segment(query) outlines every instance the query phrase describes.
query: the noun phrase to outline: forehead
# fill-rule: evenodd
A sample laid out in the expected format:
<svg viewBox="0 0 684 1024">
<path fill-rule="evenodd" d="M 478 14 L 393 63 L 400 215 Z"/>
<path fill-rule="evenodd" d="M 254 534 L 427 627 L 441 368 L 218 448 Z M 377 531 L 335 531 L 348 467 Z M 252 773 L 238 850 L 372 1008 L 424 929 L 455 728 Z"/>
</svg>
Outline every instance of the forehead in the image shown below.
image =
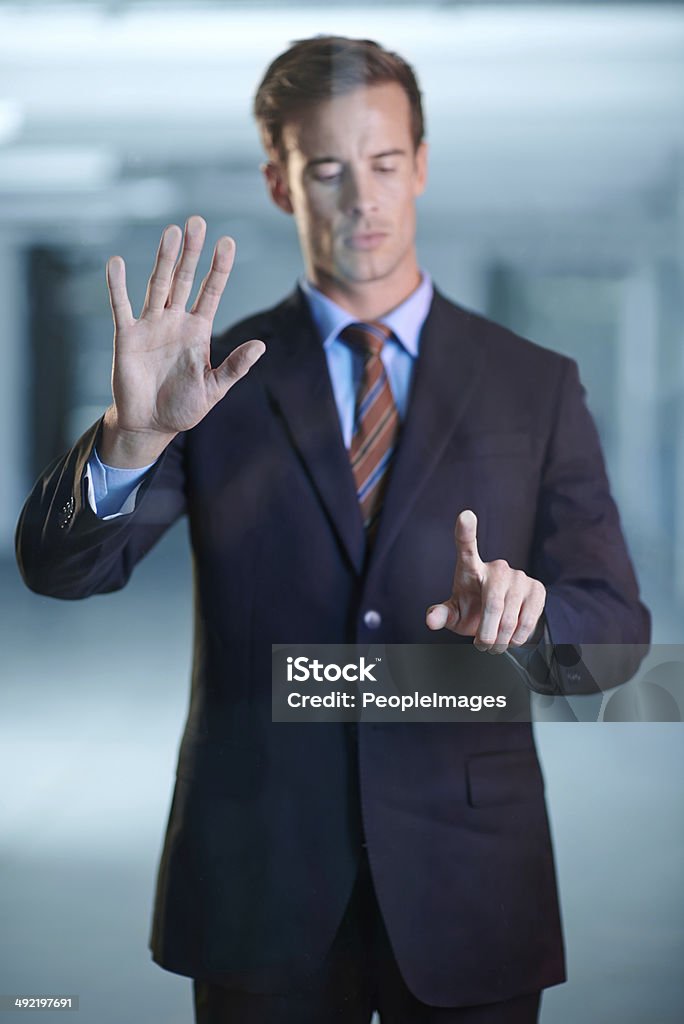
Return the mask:
<svg viewBox="0 0 684 1024">
<path fill-rule="evenodd" d="M 347 93 L 313 105 L 286 122 L 283 128 L 283 143 L 288 156 L 299 153 L 308 158 L 321 155 L 340 156 L 352 153 L 368 154 L 378 149 L 396 148 L 407 149 L 412 146 L 410 106 L 407 95 L 399 84 L 392 82 L 355 89 Z"/>
</svg>

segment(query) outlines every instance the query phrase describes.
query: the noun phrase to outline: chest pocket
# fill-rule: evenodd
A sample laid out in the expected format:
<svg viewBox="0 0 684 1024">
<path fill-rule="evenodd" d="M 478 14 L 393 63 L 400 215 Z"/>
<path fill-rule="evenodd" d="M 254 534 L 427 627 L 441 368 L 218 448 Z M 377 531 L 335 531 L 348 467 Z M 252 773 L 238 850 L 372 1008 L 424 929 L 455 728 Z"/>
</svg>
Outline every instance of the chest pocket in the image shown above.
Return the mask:
<svg viewBox="0 0 684 1024">
<path fill-rule="evenodd" d="M 532 436 L 527 432 L 496 432 L 480 434 L 464 435 L 453 438 L 450 447 L 450 455 L 451 461 L 456 461 L 485 458 L 529 458 L 533 451 L 533 445 Z"/>
</svg>

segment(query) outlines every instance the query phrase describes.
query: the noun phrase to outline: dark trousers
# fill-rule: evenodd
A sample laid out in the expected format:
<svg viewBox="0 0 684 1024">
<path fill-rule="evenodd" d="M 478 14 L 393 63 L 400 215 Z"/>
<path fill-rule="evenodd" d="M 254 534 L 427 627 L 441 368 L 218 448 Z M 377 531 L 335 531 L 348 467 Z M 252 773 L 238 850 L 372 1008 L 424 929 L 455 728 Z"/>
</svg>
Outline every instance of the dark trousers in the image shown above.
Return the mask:
<svg viewBox="0 0 684 1024">
<path fill-rule="evenodd" d="M 364 856 L 352 896 L 334 942 L 323 964 L 306 982 L 293 991 L 274 995 L 266 995 L 234 990 L 204 979 L 194 979 L 194 993 L 196 1024 L 341 1024 L 369 1024 L 374 1010 L 379 1012 L 382 1024 L 537 1024 L 541 993 L 535 992 L 502 1002 L 484 1005 L 451 1008 L 433 1007 L 419 1001 L 407 988 L 393 955 L 375 896 L 367 862 Z"/>
</svg>

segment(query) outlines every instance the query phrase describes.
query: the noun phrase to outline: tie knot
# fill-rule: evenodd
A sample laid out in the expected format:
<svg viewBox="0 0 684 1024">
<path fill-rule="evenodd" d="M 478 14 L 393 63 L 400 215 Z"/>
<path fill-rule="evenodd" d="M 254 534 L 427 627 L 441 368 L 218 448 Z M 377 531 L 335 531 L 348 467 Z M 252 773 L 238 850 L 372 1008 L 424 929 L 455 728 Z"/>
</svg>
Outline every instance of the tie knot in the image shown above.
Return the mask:
<svg viewBox="0 0 684 1024">
<path fill-rule="evenodd" d="M 341 333 L 340 338 L 350 346 L 366 356 L 379 356 L 385 342 L 391 335 L 391 329 L 384 324 L 374 321 L 370 322 L 361 322 L 348 325 Z"/>
</svg>

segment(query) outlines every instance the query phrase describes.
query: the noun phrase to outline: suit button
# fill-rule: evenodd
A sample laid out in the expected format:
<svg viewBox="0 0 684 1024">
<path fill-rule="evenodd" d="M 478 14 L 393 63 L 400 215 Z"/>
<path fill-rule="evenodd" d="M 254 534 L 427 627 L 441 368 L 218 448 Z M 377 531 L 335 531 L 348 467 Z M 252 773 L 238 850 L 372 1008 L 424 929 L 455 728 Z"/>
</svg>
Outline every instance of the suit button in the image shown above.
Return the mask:
<svg viewBox="0 0 684 1024">
<path fill-rule="evenodd" d="M 382 618 L 379 612 L 370 608 L 364 615 L 363 618 L 364 625 L 369 629 L 374 630 L 378 629 L 382 623 Z"/>
</svg>

